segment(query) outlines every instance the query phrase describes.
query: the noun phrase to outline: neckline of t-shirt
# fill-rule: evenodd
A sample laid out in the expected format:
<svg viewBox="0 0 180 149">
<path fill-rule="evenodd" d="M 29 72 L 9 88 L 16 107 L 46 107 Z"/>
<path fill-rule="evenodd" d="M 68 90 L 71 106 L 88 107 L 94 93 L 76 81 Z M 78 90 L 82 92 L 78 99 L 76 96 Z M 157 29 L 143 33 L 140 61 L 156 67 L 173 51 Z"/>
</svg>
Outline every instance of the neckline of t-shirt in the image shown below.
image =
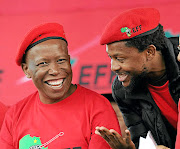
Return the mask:
<svg viewBox="0 0 180 149">
<path fill-rule="evenodd" d="M 154 86 L 150 84 L 148 84 L 148 88 L 155 91 L 163 91 L 168 89 L 169 81 L 167 81 L 164 85 L 160 86 Z"/>
<path fill-rule="evenodd" d="M 78 83 L 77 85 L 77 89 L 73 92 L 75 93 L 73 93 L 69 96 L 61 101 L 57 102 L 58 103 L 49 104 L 45 104 L 41 102 L 39 97 L 38 95 L 37 102 L 37 103 L 40 107 L 45 108 L 51 108 L 55 109 L 57 107 L 58 108 L 63 106 L 72 101 L 72 99 L 76 96 L 78 96 L 79 92 L 79 91 L 81 87 Z"/>
</svg>

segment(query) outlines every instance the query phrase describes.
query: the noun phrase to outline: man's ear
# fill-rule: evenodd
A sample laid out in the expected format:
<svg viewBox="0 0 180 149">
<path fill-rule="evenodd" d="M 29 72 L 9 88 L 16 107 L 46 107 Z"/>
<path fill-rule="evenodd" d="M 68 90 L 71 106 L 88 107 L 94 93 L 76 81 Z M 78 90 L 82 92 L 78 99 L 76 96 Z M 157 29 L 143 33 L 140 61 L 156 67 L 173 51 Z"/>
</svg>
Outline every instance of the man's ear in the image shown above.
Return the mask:
<svg viewBox="0 0 180 149">
<path fill-rule="evenodd" d="M 152 60 L 155 56 L 156 52 L 156 47 L 153 45 L 149 45 L 147 49 L 145 50 L 146 52 L 146 56 L 148 61 Z"/>
<path fill-rule="evenodd" d="M 26 63 L 22 63 L 21 65 L 22 69 L 24 72 L 27 78 L 31 78 L 28 67 Z"/>
</svg>

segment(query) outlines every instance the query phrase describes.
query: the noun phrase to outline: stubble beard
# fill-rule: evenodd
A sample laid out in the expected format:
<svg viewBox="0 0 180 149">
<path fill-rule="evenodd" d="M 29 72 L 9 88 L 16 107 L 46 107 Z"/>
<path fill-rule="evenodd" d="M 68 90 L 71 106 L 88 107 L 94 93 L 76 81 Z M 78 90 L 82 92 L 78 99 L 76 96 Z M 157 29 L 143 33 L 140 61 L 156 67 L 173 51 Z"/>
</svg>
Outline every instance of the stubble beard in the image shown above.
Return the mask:
<svg viewBox="0 0 180 149">
<path fill-rule="evenodd" d="M 124 87 L 124 90 L 127 92 L 125 93 L 132 94 L 133 94 L 143 90 L 147 87 L 147 79 L 148 81 L 147 75 L 147 71 L 146 69 L 140 74 L 133 74 L 130 83 L 127 87 Z"/>
</svg>

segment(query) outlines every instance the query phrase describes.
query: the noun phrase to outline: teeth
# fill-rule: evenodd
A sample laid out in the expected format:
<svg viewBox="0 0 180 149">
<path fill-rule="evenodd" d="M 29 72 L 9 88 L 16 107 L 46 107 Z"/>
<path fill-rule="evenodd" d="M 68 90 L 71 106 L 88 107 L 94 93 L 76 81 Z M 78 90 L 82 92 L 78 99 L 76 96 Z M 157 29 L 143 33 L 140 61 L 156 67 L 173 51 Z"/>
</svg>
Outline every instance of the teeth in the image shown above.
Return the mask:
<svg viewBox="0 0 180 149">
<path fill-rule="evenodd" d="M 128 74 L 122 73 L 120 74 L 118 75 L 120 76 L 126 76 Z"/>
<path fill-rule="evenodd" d="M 47 81 L 48 85 L 55 86 L 61 86 L 63 82 L 63 79 L 59 79 L 61 80 L 55 80 Z"/>
<path fill-rule="evenodd" d="M 125 78 L 126 79 L 128 75 L 125 73 L 120 73 L 122 74 L 118 74 L 118 77 L 119 81 L 123 82 L 124 80 L 125 82 Z"/>
</svg>

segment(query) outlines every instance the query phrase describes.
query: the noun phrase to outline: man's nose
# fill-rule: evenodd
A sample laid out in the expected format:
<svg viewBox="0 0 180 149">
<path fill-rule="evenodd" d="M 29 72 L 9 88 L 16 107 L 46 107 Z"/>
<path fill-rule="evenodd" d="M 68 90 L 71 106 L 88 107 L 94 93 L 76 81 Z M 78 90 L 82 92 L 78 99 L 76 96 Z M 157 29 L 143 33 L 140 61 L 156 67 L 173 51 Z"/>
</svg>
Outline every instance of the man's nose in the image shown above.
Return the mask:
<svg viewBox="0 0 180 149">
<path fill-rule="evenodd" d="M 54 75 L 60 74 L 59 73 L 59 69 L 58 64 L 51 64 L 49 68 L 49 74 Z"/>
<path fill-rule="evenodd" d="M 117 60 L 111 60 L 111 70 L 115 72 L 116 71 L 120 70 L 121 68 L 120 64 L 115 61 Z"/>
</svg>

